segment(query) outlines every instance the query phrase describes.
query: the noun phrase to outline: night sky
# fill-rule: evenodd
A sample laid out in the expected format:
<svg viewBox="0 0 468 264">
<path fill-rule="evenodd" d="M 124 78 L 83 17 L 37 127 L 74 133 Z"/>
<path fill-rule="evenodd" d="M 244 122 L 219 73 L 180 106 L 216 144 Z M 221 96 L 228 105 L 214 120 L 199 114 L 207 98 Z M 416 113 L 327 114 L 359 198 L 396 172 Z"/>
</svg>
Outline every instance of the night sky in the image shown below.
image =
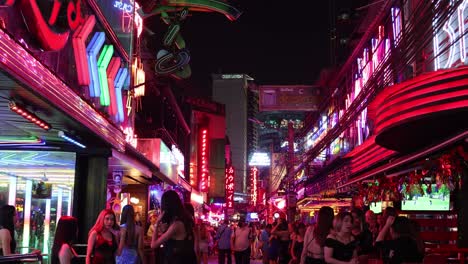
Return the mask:
<svg viewBox="0 0 468 264">
<path fill-rule="evenodd" d="M 329 1 L 293 0 L 287 1 L 245 0 L 237 1 L 233 0 L 229 2 L 239 8 L 243 13 L 237 21 L 230 21 L 220 14 L 216 13 L 200 13 L 192 12 L 190 17 L 183 23 L 182 34 L 192 55 L 191 64 L 193 73 L 191 78 L 185 82 L 184 86 L 189 87 L 190 94 L 205 96 L 211 95 L 211 73 L 245 73 L 253 77 L 258 84 L 312 84 L 317 80 L 320 70 L 328 64 L 329 29 L 328 6 Z"/>
</svg>

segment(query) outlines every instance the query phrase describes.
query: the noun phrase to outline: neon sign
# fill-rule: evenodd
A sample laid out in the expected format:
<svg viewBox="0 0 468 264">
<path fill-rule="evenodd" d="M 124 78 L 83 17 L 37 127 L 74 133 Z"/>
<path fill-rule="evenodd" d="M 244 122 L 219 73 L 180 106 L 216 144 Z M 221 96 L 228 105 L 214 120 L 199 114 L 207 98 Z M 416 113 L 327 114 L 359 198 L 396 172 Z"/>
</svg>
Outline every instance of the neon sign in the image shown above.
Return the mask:
<svg viewBox="0 0 468 264">
<path fill-rule="evenodd" d="M 134 78 L 134 94 L 132 94 L 136 97 L 140 97 L 145 95 L 145 84 L 144 86 L 145 80 L 145 73 L 143 67 L 143 65 L 140 58 L 135 58 L 134 62 L 132 65 L 132 71 Z"/>
<path fill-rule="evenodd" d="M 257 186 L 258 178 L 258 171 L 257 167 L 252 167 L 250 172 L 251 182 L 251 204 L 255 206 L 257 205 L 258 197 L 258 190 Z"/>
<path fill-rule="evenodd" d="M 172 145 L 171 150 L 177 165 L 177 169 L 178 175 L 182 177 L 183 178 L 185 178 L 185 167 L 184 169 L 185 164 L 185 160 L 184 156 L 180 150 L 174 145 Z"/>
<path fill-rule="evenodd" d="M 226 208 L 228 208 L 229 209 L 234 207 L 234 169 L 232 166 L 228 166 L 230 167 L 226 168 L 225 178 L 225 182 Z"/>
<path fill-rule="evenodd" d="M 270 158 L 268 154 L 269 153 L 261 153 L 255 152 L 252 156 L 249 162 L 249 166 L 270 166 L 271 162 Z"/>
<path fill-rule="evenodd" d="M 441 30 L 435 32 L 433 39 L 435 64 L 434 66 L 435 70 L 453 67 L 459 64 L 465 64 L 467 51 L 466 44 L 466 22 L 468 19 L 467 11 L 468 4 L 468 0 L 464 0 L 458 7 L 456 12 L 455 12 L 445 21 Z M 437 15 L 433 22 L 434 29 L 440 21 Z M 449 4 L 453 7 L 456 2 L 452 0 Z M 440 5 L 438 0 L 436 6 Z"/>
<path fill-rule="evenodd" d="M 92 31 L 94 27 L 96 20 L 94 15 L 87 18 L 84 24 L 77 29 L 73 35 L 72 40 L 73 47 L 76 67 L 77 69 L 78 85 L 84 85 L 88 86 L 90 84 L 90 80 L 88 64 L 86 58 L 86 47 L 85 42 L 88 37 Z"/>
<path fill-rule="evenodd" d="M 199 159 L 200 181 L 200 191 L 203 192 L 207 192 L 208 190 L 209 184 L 208 179 L 209 181 L 209 171 L 208 166 L 209 158 L 208 160 L 209 153 L 208 138 L 208 129 L 204 128 L 200 130 L 200 140 L 199 145 L 200 143 L 199 153 L 200 161 Z"/>
<path fill-rule="evenodd" d="M 37 0 L 30 0 L 28 1 L 21 1 L 21 9 L 27 18 L 25 20 L 31 33 L 35 34 L 36 37 L 41 45 L 45 50 L 56 51 L 61 50 L 66 45 L 70 32 L 75 30 L 83 23 L 84 19 L 81 9 L 81 0 L 69 1 L 66 10 L 66 14 L 69 30 L 59 33 L 54 31 L 52 27 L 56 26 L 57 19 L 59 15 L 62 4 L 60 0 L 54 0 L 49 19 L 48 18 L 47 22 L 37 3 Z"/>
<path fill-rule="evenodd" d="M 137 148 L 137 136 L 134 132 L 132 127 L 127 127 L 123 128 L 121 127 L 122 130 L 126 137 L 125 138 L 126 142 L 133 146 L 135 148 Z"/>
<path fill-rule="evenodd" d="M 116 122 L 123 122 L 124 118 L 122 96 L 122 88 L 128 75 L 128 71 L 120 71 L 121 61 L 120 59 L 113 58 L 114 52 L 114 46 L 110 45 L 105 45 L 106 37 L 104 32 L 96 32 L 91 36 L 91 40 L 86 46 L 86 41 L 90 36 L 96 24 L 96 19 L 94 15 L 85 16 L 81 9 L 82 5 L 82 0 L 73 0 L 65 2 L 58 0 L 51 1 L 45 4 L 36 0 L 20 1 L 20 9 L 26 18 L 25 21 L 30 31 L 38 41 L 41 48 L 45 50 L 57 51 L 63 49 L 68 42 L 68 38 L 72 35 L 72 44 L 77 77 L 77 81 L 80 86 L 88 86 L 90 97 L 95 98 L 100 97 L 99 103 L 103 106 L 109 106 L 108 112 Z M 60 32 L 55 29 L 63 24 L 60 20 L 61 17 L 66 17 L 65 30 Z M 4 3 L 8 6 L 13 6 L 16 1 L 10 0 Z M 50 6 L 49 10 L 44 10 L 43 6 Z"/>
</svg>

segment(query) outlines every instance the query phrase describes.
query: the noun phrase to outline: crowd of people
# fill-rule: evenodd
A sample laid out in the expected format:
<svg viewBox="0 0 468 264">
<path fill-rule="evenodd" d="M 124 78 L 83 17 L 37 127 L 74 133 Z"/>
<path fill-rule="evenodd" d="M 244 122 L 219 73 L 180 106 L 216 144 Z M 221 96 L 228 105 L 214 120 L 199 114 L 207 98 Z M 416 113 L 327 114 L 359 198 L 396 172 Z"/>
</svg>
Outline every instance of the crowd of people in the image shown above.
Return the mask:
<svg viewBox="0 0 468 264">
<path fill-rule="evenodd" d="M 335 215 L 332 208 L 325 206 L 319 210 L 315 223 L 309 225 L 299 222 L 289 223 L 283 218 L 279 218 L 272 224 L 247 223 L 242 217 L 236 222 L 230 223 L 227 219 L 214 231 L 208 224 L 195 221 L 193 206 L 189 203 L 183 204 L 176 191 L 168 190 L 161 196 L 161 214 L 149 213 L 150 224 L 146 234 L 150 239 L 150 246 L 156 253 L 155 263 L 168 264 L 208 264 L 208 255 L 216 250 L 219 264 L 233 264 L 232 255 L 236 264 L 250 263 L 251 259 L 261 259 L 264 264 L 318 264 L 367 263 L 367 259 L 379 259 L 386 263 L 392 264 L 410 262 L 418 263 L 422 261 L 424 254 L 423 244 L 420 240 L 416 223 L 405 217 L 397 215 L 397 210 L 388 206 L 381 215 L 376 215 L 370 210 L 364 213 L 361 209 L 354 209 L 350 212 L 343 211 Z M 122 211 L 119 226 L 114 211 L 107 209 L 101 211 L 94 226 L 89 230 L 86 257 L 86 264 L 116 263 L 121 264 L 146 263 L 147 259 L 144 255 L 144 229 L 138 224 L 133 206 L 127 204 Z M 57 225 L 51 255 L 51 264 L 68 264 L 76 261 L 77 255 L 72 246 L 78 235 L 78 219 L 68 216 L 62 216 Z M 14 238 L 15 208 L 8 205 L 0 208 L 0 255 L 9 255 L 15 252 L 16 242 Z"/>
<path fill-rule="evenodd" d="M 403 216 L 398 216 L 395 208 L 389 207 L 381 214 L 377 215 L 369 210 L 364 213 L 361 209 L 354 209 L 350 212 L 341 212 L 336 215 L 331 207 L 325 206 L 319 210 L 316 223 L 307 226 L 302 222 L 288 223 L 282 217 L 272 224 L 260 225 L 247 225 L 242 218 L 237 225 L 229 226 L 227 221 L 219 227 L 215 239 L 217 243 L 219 264 L 232 263 L 231 254 L 232 250 L 236 264 L 250 263 L 250 259 L 260 258 L 264 264 L 317 264 L 368 263 L 369 259 L 378 259 L 385 263 L 395 264 L 404 263 L 421 263 L 424 256 L 424 246 L 418 235 L 418 227 L 415 222 Z"/>
</svg>

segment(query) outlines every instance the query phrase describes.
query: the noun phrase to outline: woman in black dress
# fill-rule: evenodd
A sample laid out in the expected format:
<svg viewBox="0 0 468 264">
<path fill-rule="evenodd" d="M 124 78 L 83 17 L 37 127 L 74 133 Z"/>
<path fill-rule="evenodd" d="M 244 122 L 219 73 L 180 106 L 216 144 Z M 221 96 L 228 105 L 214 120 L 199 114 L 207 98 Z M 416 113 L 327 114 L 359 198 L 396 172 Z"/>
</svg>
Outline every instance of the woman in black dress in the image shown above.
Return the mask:
<svg viewBox="0 0 468 264">
<path fill-rule="evenodd" d="M 169 225 L 167 231 L 158 237 L 157 232 L 154 232 L 151 243 L 151 248 L 157 248 L 164 243 L 166 252 L 166 263 L 177 264 L 195 264 L 197 260 L 195 252 L 194 222 L 185 209 L 177 193 L 172 190 L 168 190 L 163 195 L 161 201 L 161 210 L 162 212 L 158 218 L 155 229 L 158 230 L 157 226 L 161 223 L 166 223 Z"/>
<path fill-rule="evenodd" d="M 352 235 L 353 221 L 352 215 L 348 212 L 341 212 L 335 217 L 334 222 L 334 233 L 330 234 L 325 241 L 324 255 L 326 263 L 333 264 L 341 264 L 345 263 L 352 264 L 358 264 L 357 254 L 356 247 L 356 241 Z"/>
</svg>

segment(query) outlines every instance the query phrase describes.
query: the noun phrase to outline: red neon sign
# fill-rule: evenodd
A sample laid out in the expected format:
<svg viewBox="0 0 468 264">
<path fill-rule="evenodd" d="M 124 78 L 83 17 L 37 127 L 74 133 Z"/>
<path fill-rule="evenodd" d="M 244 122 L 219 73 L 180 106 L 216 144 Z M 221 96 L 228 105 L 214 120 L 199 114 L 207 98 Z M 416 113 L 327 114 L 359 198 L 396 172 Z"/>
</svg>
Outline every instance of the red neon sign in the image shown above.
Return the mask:
<svg viewBox="0 0 468 264">
<path fill-rule="evenodd" d="M 208 164 L 208 156 L 209 152 L 208 143 L 208 130 L 205 128 L 200 130 L 200 142 L 199 155 L 200 159 L 199 159 L 200 191 L 203 192 L 207 192 L 208 190 L 209 185 L 208 178 L 209 173 Z"/>
<path fill-rule="evenodd" d="M 89 72 L 88 63 L 86 55 L 86 41 L 88 37 L 92 31 L 94 27 L 96 20 L 94 15 L 87 18 L 84 24 L 77 29 L 73 35 L 72 40 L 73 47 L 78 80 L 79 85 L 90 85 L 90 79 Z"/>
<path fill-rule="evenodd" d="M 59 0 L 54 0 L 48 21 L 47 22 L 37 3 L 37 0 L 30 0 L 28 1 L 21 1 L 21 7 L 23 11 L 28 19 L 25 20 L 31 33 L 35 34 L 41 45 L 45 50 L 56 51 L 61 50 L 66 45 L 70 32 L 69 30 L 61 33 L 56 32 L 51 28 L 56 24 L 62 2 Z M 81 10 L 81 0 L 69 1 L 66 9 L 67 11 L 67 15 L 68 27 L 73 31 L 77 29 L 82 24 L 84 20 Z"/>
<path fill-rule="evenodd" d="M 230 167 L 226 168 L 225 179 L 225 190 L 226 208 L 228 208 L 229 209 L 234 207 L 234 169 L 232 166 L 228 166 Z"/>
<path fill-rule="evenodd" d="M 111 116 L 116 116 L 117 112 L 117 101 L 115 88 L 114 84 L 117 73 L 120 68 L 121 64 L 121 59 L 117 57 L 113 57 L 111 60 L 109 65 L 107 69 L 107 76 L 108 86 L 110 101 L 109 112 Z"/>
<path fill-rule="evenodd" d="M 252 167 L 250 172 L 251 180 L 251 204 L 255 206 L 257 205 L 258 197 L 258 188 L 257 184 L 258 180 L 258 171 L 257 167 Z"/>
</svg>

